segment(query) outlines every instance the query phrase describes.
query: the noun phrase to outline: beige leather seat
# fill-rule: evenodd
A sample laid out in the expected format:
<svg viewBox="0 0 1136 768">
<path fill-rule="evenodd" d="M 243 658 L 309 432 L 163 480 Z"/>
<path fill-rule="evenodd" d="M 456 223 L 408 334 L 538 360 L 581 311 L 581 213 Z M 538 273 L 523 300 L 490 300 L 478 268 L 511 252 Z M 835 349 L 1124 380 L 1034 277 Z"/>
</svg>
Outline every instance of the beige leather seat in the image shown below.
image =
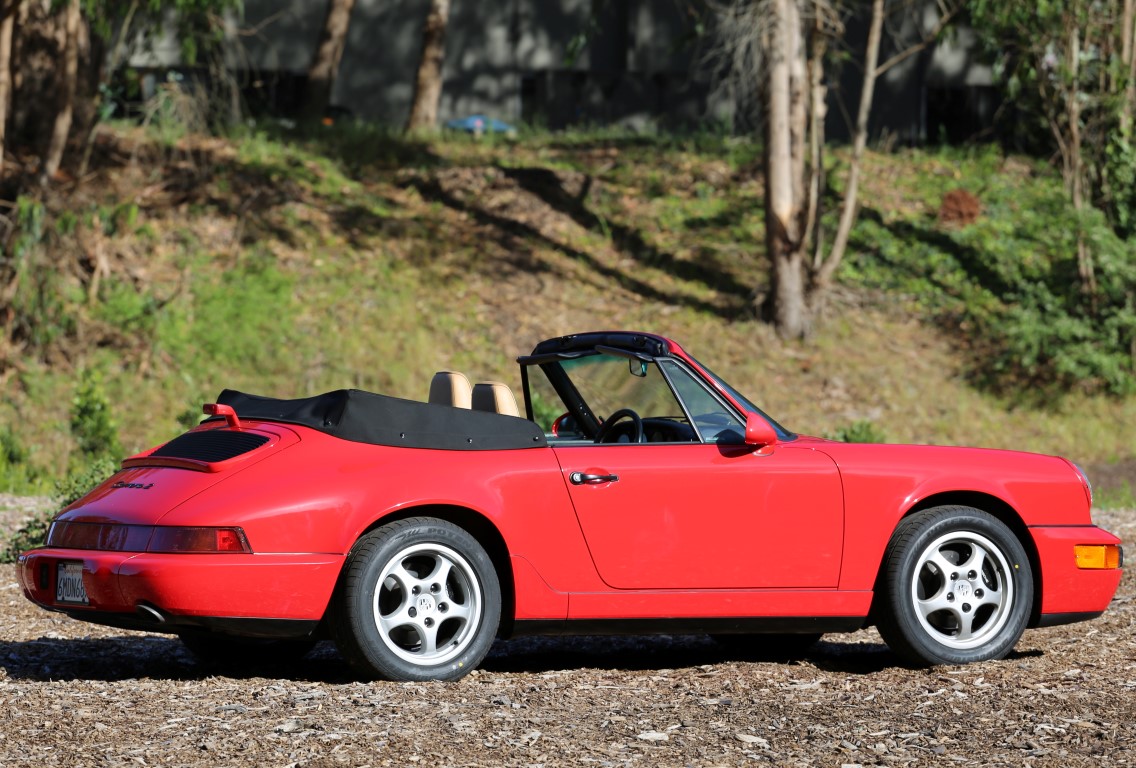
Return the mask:
<svg viewBox="0 0 1136 768">
<path fill-rule="evenodd" d="M 471 387 L 468 379 L 464 374 L 454 371 L 440 371 L 435 374 L 431 382 L 428 401 L 429 403 L 469 409 L 471 405 Z"/>
<path fill-rule="evenodd" d="M 507 384 L 495 381 L 477 383 L 472 389 L 472 406 L 474 410 L 486 411 L 511 416 L 520 416 L 519 410 L 515 396 Z"/>
</svg>

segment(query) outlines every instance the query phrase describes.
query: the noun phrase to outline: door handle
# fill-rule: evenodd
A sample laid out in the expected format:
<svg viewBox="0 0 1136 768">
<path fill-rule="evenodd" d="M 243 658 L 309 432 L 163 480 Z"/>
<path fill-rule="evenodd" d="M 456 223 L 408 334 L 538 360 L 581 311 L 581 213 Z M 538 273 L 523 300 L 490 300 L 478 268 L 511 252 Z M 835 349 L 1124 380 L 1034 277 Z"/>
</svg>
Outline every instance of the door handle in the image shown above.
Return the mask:
<svg viewBox="0 0 1136 768">
<path fill-rule="evenodd" d="M 570 482 L 575 485 L 605 483 L 618 481 L 618 476 L 614 474 L 590 474 L 579 472 L 572 472 L 569 476 Z"/>
</svg>

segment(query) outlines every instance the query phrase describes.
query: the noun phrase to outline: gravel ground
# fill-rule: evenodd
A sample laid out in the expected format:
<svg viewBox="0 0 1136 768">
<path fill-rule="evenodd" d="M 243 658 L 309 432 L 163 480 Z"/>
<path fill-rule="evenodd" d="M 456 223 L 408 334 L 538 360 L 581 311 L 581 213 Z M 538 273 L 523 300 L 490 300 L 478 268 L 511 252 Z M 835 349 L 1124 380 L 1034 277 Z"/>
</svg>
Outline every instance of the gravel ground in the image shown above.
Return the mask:
<svg viewBox="0 0 1136 768">
<path fill-rule="evenodd" d="M 499 643 L 483 667 L 456 684 L 358 683 L 330 645 L 323 644 L 299 665 L 220 675 L 195 663 L 175 639 L 82 624 L 31 606 L 7 571 L 0 583 L 0 766 L 124 766 L 128 765 L 341 766 L 741 765 L 755 763 L 804 766 L 907 765 L 1107 766 L 1136 764 L 1136 608 L 1133 575 L 1128 573 L 1110 610 L 1095 622 L 1026 632 L 1013 655 L 1003 661 L 917 671 L 901 667 L 873 631 L 828 636 L 800 662 L 778 663 L 731 658 L 705 637 L 525 639 Z M 1136 511 L 1097 513 L 1098 522 L 1130 543 L 1136 536 Z M 10 528 L 30 507 L 0 497 L 0 523 Z"/>
</svg>

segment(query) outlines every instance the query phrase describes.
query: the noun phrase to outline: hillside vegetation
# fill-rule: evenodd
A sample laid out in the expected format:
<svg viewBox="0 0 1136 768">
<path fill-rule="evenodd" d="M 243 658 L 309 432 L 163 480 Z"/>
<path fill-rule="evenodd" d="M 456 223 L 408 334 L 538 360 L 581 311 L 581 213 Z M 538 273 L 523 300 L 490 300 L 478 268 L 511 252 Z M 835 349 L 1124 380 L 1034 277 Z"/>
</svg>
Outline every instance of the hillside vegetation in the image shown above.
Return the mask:
<svg viewBox="0 0 1136 768">
<path fill-rule="evenodd" d="M 128 127 L 103 132 L 91 175 L 41 199 L 21 198 L 12 206 L 6 254 L 16 270 L 5 325 L 11 343 L 3 352 L 0 446 L 27 471 L 0 476 L 9 486 L 38 487 L 65 473 L 76 446 L 69 424 L 78 383 L 97 375 L 125 451 L 144 448 L 175 435 L 224 387 L 289 398 L 349 386 L 424 400 L 433 371 L 449 367 L 520 386 L 514 359 L 544 337 L 600 328 L 633 328 L 673 336 L 795 431 L 831 435 L 863 422 L 892 442 L 960 443 L 1058 453 L 1092 466 L 1123 462 L 1135 455 L 1136 401 L 1124 386 L 1122 356 L 1088 339 L 1053 348 L 1070 360 L 1054 362 L 1045 307 L 1066 244 L 1060 179 L 1044 165 L 983 149 L 869 154 L 863 214 L 839 285 L 811 342 L 783 344 L 753 314 L 764 280 L 759 149 L 748 141 L 710 136 L 671 138 L 602 134 L 410 141 L 359 127 L 339 126 L 310 136 L 263 129 L 230 140 L 167 136 Z M 944 196 L 961 188 L 979 204 L 962 219 L 941 215 Z M 1035 313 L 1024 338 L 998 331 L 1016 307 Z M 1134 260 L 1124 244 L 1110 243 L 1121 271 Z M 1014 273 L 1041 301 L 1005 289 Z"/>
</svg>

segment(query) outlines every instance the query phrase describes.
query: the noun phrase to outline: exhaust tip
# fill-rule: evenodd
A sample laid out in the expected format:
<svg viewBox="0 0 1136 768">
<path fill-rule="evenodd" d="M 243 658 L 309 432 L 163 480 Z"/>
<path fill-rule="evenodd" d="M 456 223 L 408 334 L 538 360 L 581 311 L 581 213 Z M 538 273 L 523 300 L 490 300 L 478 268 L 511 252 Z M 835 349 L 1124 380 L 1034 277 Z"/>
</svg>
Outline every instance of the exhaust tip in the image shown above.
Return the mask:
<svg viewBox="0 0 1136 768">
<path fill-rule="evenodd" d="M 157 609 L 149 605 L 143 604 L 139 604 L 136 609 L 139 614 L 145 618 L 156 622 L 163 625 L 166 621 L 166 616 Z"/>
</svg>

